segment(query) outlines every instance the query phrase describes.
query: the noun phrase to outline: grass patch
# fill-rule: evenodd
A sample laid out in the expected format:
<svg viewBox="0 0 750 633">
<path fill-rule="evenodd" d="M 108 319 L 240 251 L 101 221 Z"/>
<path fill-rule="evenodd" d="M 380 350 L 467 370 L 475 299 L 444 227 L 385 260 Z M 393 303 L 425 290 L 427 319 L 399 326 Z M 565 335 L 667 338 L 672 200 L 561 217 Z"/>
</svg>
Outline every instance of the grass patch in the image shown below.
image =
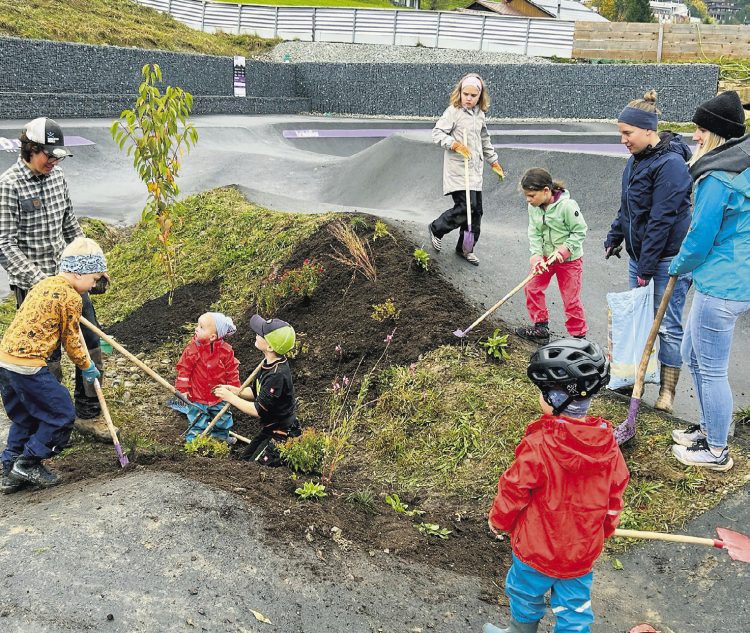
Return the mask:
<svg viewBox="0 0 750 633">
<path fill-rule="evenodd" d="M 512 462 L 514 451 L 528 423 L 539 416 L 538 391 L 526 378 L 526 356 L 515 351 L 504 365 L 485 361 L 481 350 L 471 346 L 463 352 L 455 347 L 444 346 L 426 355 L 412 368 L 391 368 L 384 373 L 380 397 L 366 417 L 360 430 L 364 436 L 363 462 L 378 483 L 407 494 L 433 498 L 452 497 L 475 501 L 488 508 L 495 493 L 498 477 Z M 733 445 L 734 469 L 722 474 L 681 467 L 670 455 L 672 423 L 642 407 L 638 416 L 639 438 L 634 448 L 626 448 L 625 454 L 631 474 L 621 526 L 635 529 L 662 530 L 681 525 L 692 516 L 716 504 L 723 496 L 745 484 L 750 476 L 750 465 L 743 451 Z M 627 404 L 609 397 L 597 397 L 591 412 L 619 424 L 627 416 Z"/>
<path fill-rule="evenodd" d="M 223 280 L 220 299 L 215 308 L 236 317 L 254 304 L 259 289 L 274 267 L 286 260 L 299 244 L 313 233 L 330 216 L 277 213 L 247 202 L 239 191 L 225 187 L 189 197 L 175 214 L 174 240 L 181 245 L 177 265 L 177 274 L 180 284 Z M 109 323 L 121 320 L 148 300 L 159 297 L 169 290 L 167 279 L 153 260 L 154 244 L 151 226 L 138 226 L 128 240 L 114 247 L 107 256 L 112 282 L 107 294 L 96 297 L 97 314 L 102 322 Z"/>
<path fill-rule="evenodd" d="M 180 23 L 171 16 L 140 5 L 132 0 L 67 0 L 63 3 L 52 0 L 0 0 L 0 35 L 27 38 L 102 45 L 108 45 L 228 56 L 241 55 L 252 57 L 275 45 L 279 40 L 271 40 L 249 35 L 213 34 L 200 32 Z"/>
</svg>

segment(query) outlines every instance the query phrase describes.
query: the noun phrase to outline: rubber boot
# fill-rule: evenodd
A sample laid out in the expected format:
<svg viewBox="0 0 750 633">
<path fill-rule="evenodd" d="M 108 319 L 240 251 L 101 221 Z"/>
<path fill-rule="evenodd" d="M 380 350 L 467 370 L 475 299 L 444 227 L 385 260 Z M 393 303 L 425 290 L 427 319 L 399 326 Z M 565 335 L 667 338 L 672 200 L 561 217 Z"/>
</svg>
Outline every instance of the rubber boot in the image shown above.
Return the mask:
<svg viewBox="0 0 750 633">
<path fill-rule="evenodd" d="M 10 479 L 19 483 L 24 482 L 43 487 L 48 487 L 53 486 L 59 483 L 59 477 L 44 466 L 39 458 L 23 457 L 19 457 L 14 463 L 9 475 Z"/>
<path fill-rule="evenodd" d="M 537 633 L 539 625 L 539 622 L 521 623 L 511 619 L 508 628 L 500 628 L 491 624 L 487 623 L 483 626 L 483 633 Z"/>
<path fill-rule="evenodd" d="M 662 365 L 660 373 L 660 390 L 658 398 L 655 403 L 654 408 L 671 414 L 673 410 L 673 404 L 676 388 L 680 375 L 680 368 L 676 368 Z"/>
<path fill-rule="evenodd" d="M 74 422 L 74 427 L 76 431 L 97 441 L 105 443 L 114 443 L 108 427 L 102 416 L 86 419 L 77 417 Z M 115 426 L 115 432 L 119 435 L 119 428 Z"/>
<path fill-rule="evenodd" d="M 58 382 L 62 383 L 63 377 L 61 365 L 61 361 L 47 361 L 47 366 L 50 372 L 58 381 Z"/>
</svg>

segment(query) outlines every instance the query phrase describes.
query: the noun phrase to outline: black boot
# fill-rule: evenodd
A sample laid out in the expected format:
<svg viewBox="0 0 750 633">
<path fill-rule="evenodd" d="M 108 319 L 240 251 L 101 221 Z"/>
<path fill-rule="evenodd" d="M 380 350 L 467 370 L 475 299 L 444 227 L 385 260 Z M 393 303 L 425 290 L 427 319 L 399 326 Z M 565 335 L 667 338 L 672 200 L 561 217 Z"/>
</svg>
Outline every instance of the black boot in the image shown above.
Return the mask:
<svg viewBox="0 0 750 633">
<path fill-rule="evenodd" d="M 14 461 L 5 461 L 2 465 L 3 470 L 2 477 L 2 482 L 0 485 L 0 491 L 4 494 L 11 494 L 19 491 L 28 485 L 26 481 L 21 481 L 11 478 L 10 474 L 14 464 Z"/>
<path fill-rule="evenodd" d="M 23 482 L 43 487 L 48 487 L 53 486 L 59 483 L 59 477 L 44 466 L 39 458 L 19 457 L 14 464 L 9 475 L 9 479 L 22 483 Z"/>
</svg>

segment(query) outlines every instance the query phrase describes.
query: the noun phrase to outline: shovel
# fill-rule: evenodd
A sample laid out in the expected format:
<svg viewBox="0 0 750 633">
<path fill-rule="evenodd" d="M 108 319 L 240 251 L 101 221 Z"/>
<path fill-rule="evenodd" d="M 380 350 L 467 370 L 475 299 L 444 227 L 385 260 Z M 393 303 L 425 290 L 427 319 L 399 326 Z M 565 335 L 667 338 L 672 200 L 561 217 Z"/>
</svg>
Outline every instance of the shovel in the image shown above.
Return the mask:
<svg viewBox="0 0 750 633">
<path fill-rule="evenodd" d="M 464 233 L 463 238 L 463 242 L 462 249 L 465 256 L 473 251 L 475 242 L 471 224 L 471 203 L 469 183 L 469 158 L 464 157 L 464 164 L 465 190 L 467 214 L 467 229 Z M 463 141 L 464 146 L 468 147 L 467 142 L 467 135 L 464 130 Z"/>
<path fill-rule="evenodd" d="M 215 425 L 218 421 L 230 408 L 230 403 L 226 403 L 209 424 L 201 433 L 199 437 L 205 437 Z M 262 368 L 264 361 L 261 361 L 255 369 L 239 388 L 239 392 L 250 386 Z M 232 434 L 239 439 L 241 439 L 233 434 Z"/>
<path fill-rule="evenodd" d="M 129 461 L 124 453 L 121 446 L 106 402 L 98 379 L 94 379 L 93 385 L 100 405 L 103 416 L 112 439 L 119 462 L 122 468 L 128 467 Z M 79 338 L 89 360 L 89 363 L 91 363 L 88 353 L 85 340 L 82 333 L 79 328 Z"/>
<path fill-rule="evenodd" d="M 663 533 L 624 529 L 615 529 L 614 535 L 629 538 L 654 540 L 711 546 L 721 549 L 725 549 L 733 560 L 750 563 L 750 537 L 735 531 L 723 528 L 716 528 L 719 539 L 704 538 L 685 535 L 676 535 Z"/>
<path fill-rule="evenodd" d="M 676 276 L 670 276 L 650 331 L 637 372 L 629 407 L 628 416 L 614 431 L 614 436 L 619 446 L 634 437 L 636 433 L 636 419 L 643 391 L 645 376 L 653 347 L 662 321 L 670 300 L 677 278 Z"/>
<path fill-rule="evenodd" d="M 465 330 L 458 329 L 452 333 L 459 338 L 466 337 L 470 331 L 474 329 L 478 325 L 507 301 L 509 299 L 529 283 L 537 273 L 533 271 L 515 287 L 482 315 Z M 555 261 L 554 255 L 544 262 L 546 267 Z"/>
</svg>

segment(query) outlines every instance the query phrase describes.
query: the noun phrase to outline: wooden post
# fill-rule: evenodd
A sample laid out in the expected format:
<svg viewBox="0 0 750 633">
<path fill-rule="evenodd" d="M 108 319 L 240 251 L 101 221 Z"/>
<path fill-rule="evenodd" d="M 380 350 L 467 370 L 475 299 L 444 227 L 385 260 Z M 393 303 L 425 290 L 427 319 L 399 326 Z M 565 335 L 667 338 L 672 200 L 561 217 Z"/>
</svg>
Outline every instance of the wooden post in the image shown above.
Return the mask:
<svg viewBox="0 0 750 633">
<path fill-rule="evenodd" d="M 313 8 L 312 19 L 312 41 L 315 42 L 316 40 L 315 34 L 316 26 L 316 14 L 317 10 L 314 6 Z"/>
<path fill-rule="evenodd" d="M 531 19 L 530 17 L 527 21 L 526 35 L 525 38 L 524 55 L 526 56 L 528 55 L 529 43 L 530 32 L 531 24 Z"/>
<path fill-rule="evenodd" d="M 351 43 L 353 44 L 356 42 L 356 38 L 357 16 L 357 8 L 354 8 L 353 18 L 352 35 Z"/>
<path fill-rule="evenodd" d="M 397 27 L 398 17 L 399 11 L 397 10 L 395 11 L 394 12 L 393 33 L 392 44 L 395 45 L 396 43 Z"/>
<path fill-rule="evenodd" d="M 237 30 L 237 34 L 238 36 L 241 32 L 241 24 L 242 12 L 243 4 L 239 3 L 238 4 L 238 9 Z"/>
<path fill-rule="evenodd" d="M 480 38 L 479 46 L 478 50 L 483 50 L 483 43 L 485 31 L 487 17 L 486 14 L 483 18 L 481 31 Z"/>
<path fill-rule="evenodd" d="M 656 58 L 656 63 L 661 63 L 662 57 L 663 44 L 664 28 L 664 24 L 660 21 L 659 26 L 657 45 Z"/>
<path fill-rule="evenodd" d="M 273 37 L 276 38 L 278 33 L 279 13 L 279 6 L 275 6 L 275 13 L 274 30 Z"/>
<path fill-rule="evenodd" d="M 439 41 L 440 29 L 442 12 L 438 12 L 438 20 L 436 30 L 435 48 L 439 48 Z"/>
<path fill-rule="evenodd" d="M 206 0 L 203 0 L 202 5 L 201 26 L 201 31 L 204 32 L 205 28 L 205 22 L 206 4 L 207 4 Z"/>
</svg>

